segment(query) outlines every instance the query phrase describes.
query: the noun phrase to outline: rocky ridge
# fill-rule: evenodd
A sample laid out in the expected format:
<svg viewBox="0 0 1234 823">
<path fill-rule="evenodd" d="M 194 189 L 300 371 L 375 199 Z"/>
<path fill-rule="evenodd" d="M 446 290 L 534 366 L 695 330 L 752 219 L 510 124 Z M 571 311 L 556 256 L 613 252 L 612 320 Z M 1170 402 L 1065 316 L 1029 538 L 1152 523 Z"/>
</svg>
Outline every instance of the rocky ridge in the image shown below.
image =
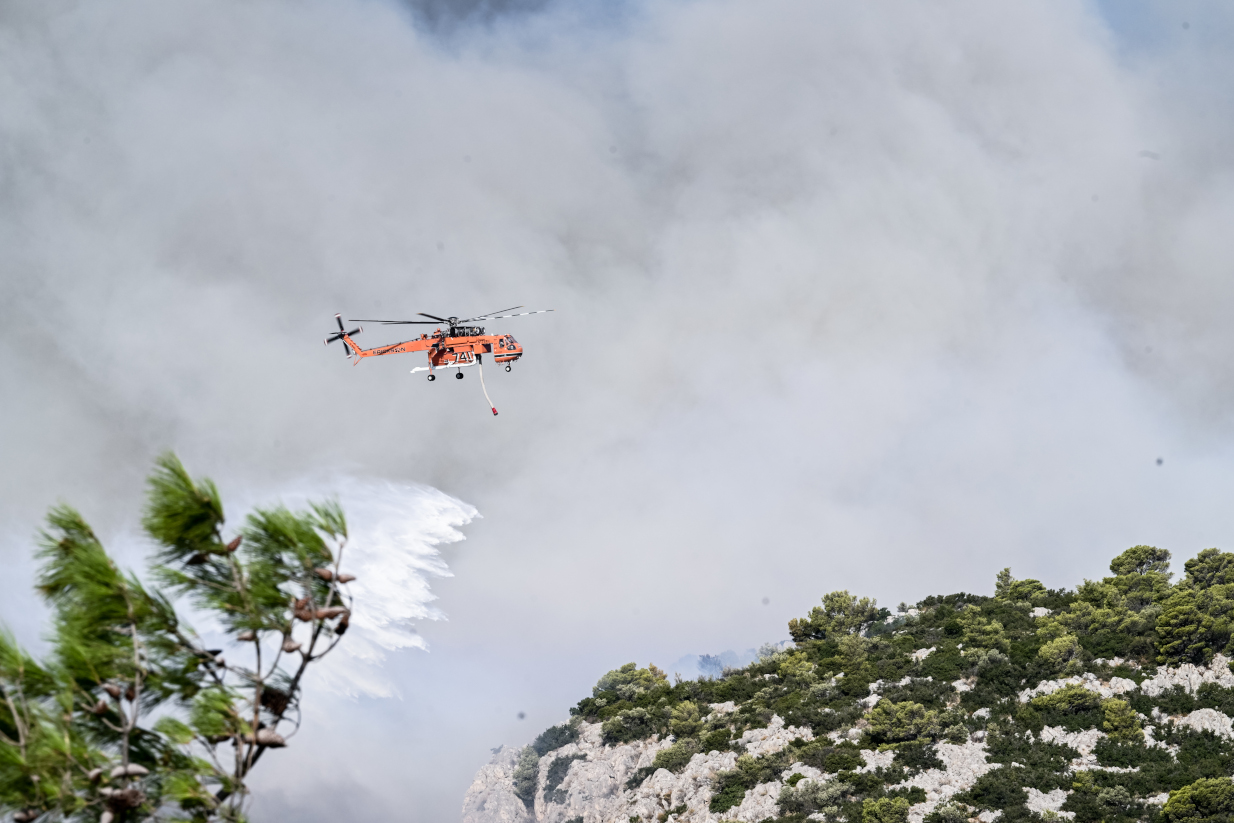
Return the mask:
<svg viewBox="0 0 1234 823">
<path fill-rule="evenodd" d="M 500 749 L 476 777 L 464 800 L 463 823 L 788 823 L 808 820 L 859 823 L 944 823 L 1071 819 L 1079 823 L 1184 820 L 1173 809 L 1195 807 L 1195 788 L 1234 773 L 1234 671 L 1223 652 L 1187 651 L 1191 659 L 1171 660 L 1166 631 L 1123 640 L 1126 650 L 1101 635 L 1070 634 L 1076 612 L 1091 622 L 1094 606 L 1073 592 L 1047 592 L 1035 581 L 1016 581 L 1006 574 L 994 599 L 964 594 L 926 600 L 894 617 L 846 593 L 833 593 L 804 621 L 791 622 L 795 645 L 768 647 L 755 664 L 717 679 L 669 683 L 657 669 L 626 666 L 607 674 L 574 710 L 569 724 L 548 730 L 528 749 Z M 1152 616 L 1164 611 L 1153 602 L 1171 602 L 1161 580 L 1136 571 L 1137 578 L 1101 581 L 1111 590 L 1158 587 L 1139 604 Z M 1144 553 L 1139 546 L 1110 564 L 1116 572 Z M 1152 641 L 1165 661 L 1159 664 L 1144 652 Z M 1083 644 L 1119 652 L 1121 656 L 1097 656 Z"/>
</svg>

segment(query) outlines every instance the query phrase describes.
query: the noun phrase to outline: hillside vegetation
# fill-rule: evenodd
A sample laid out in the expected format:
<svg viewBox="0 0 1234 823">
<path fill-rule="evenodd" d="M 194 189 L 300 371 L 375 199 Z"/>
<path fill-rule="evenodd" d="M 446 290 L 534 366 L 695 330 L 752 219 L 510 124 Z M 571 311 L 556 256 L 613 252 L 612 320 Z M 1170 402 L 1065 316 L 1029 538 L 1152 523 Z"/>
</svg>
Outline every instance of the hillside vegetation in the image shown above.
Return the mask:
<svg viewBox="0 0 1234 823">
<path fill-rule="evenodd" d="M 530 820 L 564 823 L 571 821 L 850 821 L 857 822 L 1073 819 L 1079 821 L 1234 821 L 1234 733 L 1234 676 L 1229 669 L 1234 609 L 1234 555 L 1209 549 L 1186 563 L 1184 577 L 1172 583 L 1168 551 L 1137 545 L 1112 560 L 1108 577 L 1067 590 L 1048 590 L 1039 582 L 999 573 L 993 597 L 962 593 L 931 597 L 893 612 L 844 591 L 828 593 L 808 615 L 788 623 L 793 643 L 762 649 L 758 662 L 715 678 L 671 683 L 660 670 L 628 664 L 609 673 L 571 711 L 572 719 L 510 758 L 512 785 Z M 472 787 L 492 793 L 499 768 Z M 467 820 L 485 820 L 482 803 L 465 814 Z"/>
</svg>

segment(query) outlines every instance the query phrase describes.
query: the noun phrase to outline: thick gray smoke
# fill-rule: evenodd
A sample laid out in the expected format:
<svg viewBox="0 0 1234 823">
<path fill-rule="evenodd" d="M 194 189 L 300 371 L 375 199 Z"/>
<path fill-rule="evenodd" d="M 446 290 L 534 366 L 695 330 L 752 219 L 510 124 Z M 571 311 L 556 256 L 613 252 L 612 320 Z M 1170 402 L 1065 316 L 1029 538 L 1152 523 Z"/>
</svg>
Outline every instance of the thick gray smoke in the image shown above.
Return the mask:
<svg viewBox="0 0 1234 823">
<path fill-rule="evenodd" d="M 1229 505 L 1234 387 L 1234 252 L 1229 71 L 1230 12 L 1185 4 L 1006 3 L 997 5 L 708 0 L 614 5 L 187 0 L 13 0 L 0 8 L 0 254 L 4 560 L 3 619 L 37 643 L 38 611 L 29 609 L 29 538 L 49 503 L 71 500 L 137 563 L 132 535 L 149 458 L 168 446 L 232 494 L 272 497 L 335 488 L 342 478 L 432 486 L 480 510 L 462 542 L 440 549 L 454 576 L 431 581 L 444 620 L 418 626 L 430 652 L 389 652 L 381 666 L 398 698 L 311 697 L 305 733 L 262 775 L 264 819 L 448 821 L 491 745 L 528 740 L 615 665 L 759 646 L 831 589 L 849 588 L 894 604 L 943 589 L 987 592 L 999 567 L 1058 586 L 1101 574 L 1109 557 L 1132 543 L 1156 543 L 1183 558 L 1208 545 L 1234 545 Z M 337 346 L 320 347 L 333 318 L 479 313 L 518 303 L 557 312 L 501 323 L 529 352 L 513 371 L 486 374 L 500 417 L 490 416 L 475 378 L 427 383 L 407 355 L 348 366 Z M 395 330 L 369 325 L 365 345 L 398 340 Z M 390 522 L 358 505 L 352 520 Z"/>
</svg>

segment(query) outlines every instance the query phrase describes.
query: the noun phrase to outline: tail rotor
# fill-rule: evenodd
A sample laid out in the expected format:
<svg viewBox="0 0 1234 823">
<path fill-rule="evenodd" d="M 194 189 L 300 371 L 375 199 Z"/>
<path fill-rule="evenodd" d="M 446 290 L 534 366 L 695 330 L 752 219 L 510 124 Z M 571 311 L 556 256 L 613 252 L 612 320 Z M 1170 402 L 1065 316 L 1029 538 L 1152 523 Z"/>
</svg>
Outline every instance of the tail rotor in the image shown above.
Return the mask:
<svg viewBox="0 0 1234 823">
<path fill-rule="evenodd" d="M 340 314 L 336 314 L 335 316 L 339 331 L 328 336 L 324 340 L 325 345 L 344 338 L 344 336 L 350 337 L 360 333 L 364 330 L 359 326 L 352 330 L 346 331 Z M 344 349 L 346 357 L 351 358 L 352 354 L 351 349 L 345 345 Z"/>
</svg>

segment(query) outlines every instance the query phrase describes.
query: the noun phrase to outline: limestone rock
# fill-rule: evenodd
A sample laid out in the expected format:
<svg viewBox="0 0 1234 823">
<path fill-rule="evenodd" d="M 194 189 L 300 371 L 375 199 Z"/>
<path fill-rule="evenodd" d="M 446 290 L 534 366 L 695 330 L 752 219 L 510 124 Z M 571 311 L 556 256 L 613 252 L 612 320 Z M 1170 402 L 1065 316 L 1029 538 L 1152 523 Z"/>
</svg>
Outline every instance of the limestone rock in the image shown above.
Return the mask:
<svg viewBox="0 0 1234 823">
<path fill-rule="evenodd" d="M 1156 697 L 1178 686 L 1182 686 L 1188 693 L 1194 695 L 1203 683 L 1213 683 L 1226 688 L 1234 687 L 1234 676 L 1229 667 L 1230 660 L 1223 655 L 1217 653 L 1209 666 L 1197 666 L 1193 664 L 1184 664 L 1176 668 L 1162 666 L 1154 677 L 1145 680 L 1139 685 L 1142 692 L 1151 697 Z"/>
<path fill-rule="evenodd" d="M 1058 743 L 1071 747 L 1079 753 L 1079 757 L 1072 761 L 1071 766 L 1073 770 L 1089 769 L 1087 770 L 1100 769 L 1094 751 L 1098 742 L 1107 735 L 1100 730 L 1092 729 L 1075 732 L 1068 732 L 1062 727 L 1045 726 L 1040 735 L 1040 741 L 1046 743 Z"/>
<path fill-rule="evenodd" d="M 1044 793 L 1032 787 L 1025 788 L 1028 798 L 1026 805 L 1029 810 L 1041 815 L 1047 810 L 1067 819 L 1074 819 L 1075 813 L 1060 810 L 1070 793 L 1063 789 L 1055 789 L 1048 793 Z"/>
<path fill-rule="evenodd" d="M 866 765 L 855 770 L 860 773 L 865 772 L 871 772 L 879 768 L 886 768 L 891 766 L 894 760 L 895 751 L 876 751 L 867 749 L 863 749 L 859 751 Z"/>
<path fill-rule="evenodd" d="M 1035 697 L 1053 693 L 1069 685 L 1079 685 L 1098 694 L 1105 699 L 1133 691 L 1138 688 L 1134 681 L 1125 678 L 1113 677 L 1107 682 L 1099 680 L 1096 675 L 1089 671 L 1081 675 L 1060 679 L 1043 681 L 1034 688 L 1022 690 L 1019 694 L 1019 701 L 1024 704 Z"/>
<path fill-rule="evenodd" d="M 938 743 L 934 753 L 944 764 L 943 768 L 925 770 L 903 782 L 898 787 L 918 787 L 925 791 L 927 800 L 910 808 L 910 823 L 918 823 L 940 803 L 972 787 L 978 778 L 999 765 L 986 762 L 986 744 L 969 742 L 962 744 Z"/>
<path fill-rule="evenodd" d="M 1226 739 L 1234 737 L 1234 731 L 1231 718 L 1212 708 L 1203 708 L 1194 711 L 1176 721 L 1181 725 L 1187 726 L 1197 731 L 1209 731 Z"/>
<path fill-rule="evenodd" d="M 807 727 L 797 727 L 785 726 L 783 720 L 778 716 L 773 716 L 767 729 L 750 730 L 744 733 L 739 742 L 750 755 L 761 756 L 777 752 L 784 748 L 793 740 L 799 738 L 808 741 L 815 739 L 812 730 Z"/>
<path fill-rule="evenodd" d="M 535 820 L 522 801 L 514 793 L 513 774 L 521 750 L 514 747 L 501 747 L 487 765 L 481 768 L 464 797 L 462 823 L 531 823 Z"/>
</svg>

